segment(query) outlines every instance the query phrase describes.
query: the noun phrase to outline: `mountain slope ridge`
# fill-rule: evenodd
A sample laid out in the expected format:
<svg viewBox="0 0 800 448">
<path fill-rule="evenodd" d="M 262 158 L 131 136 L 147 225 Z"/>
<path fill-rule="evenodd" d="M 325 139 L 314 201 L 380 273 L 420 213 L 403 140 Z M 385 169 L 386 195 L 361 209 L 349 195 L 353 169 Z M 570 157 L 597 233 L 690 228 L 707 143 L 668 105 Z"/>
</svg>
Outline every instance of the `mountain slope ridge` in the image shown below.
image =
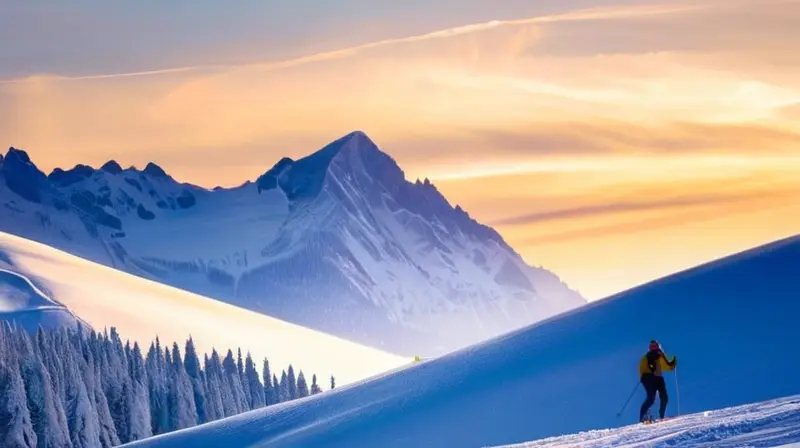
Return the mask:
<svg viewBox="0 0 800 448">
<path fill-rule="evenodd" d="M 165 170 L 151 162 L 143 170 L 122 168 L 112 160 L 98 170 L 84 165 L 43 175 L 23 151 L 13 150 L 0 167 L 0 230 L 33 239 L 120 270 L 403 355 L 431 355 L 455 349 L 587 302 L 550 271 L 529 266 L 491 227 L 478 223 L 460 207 L 453 207 L 430 181 L 407 182 L 404 171 L 365 134 L 357 130 L 296 161 L 285 157 L 254 181 L 235 188 L 210 190 L 175 181 Z M 20 161 L 8 164 L 10 156 Z"/>
<path fill-rule="evenodd" d="M 157 336 L 167 347 L 176 342 L 182 345 L 191 335 L 199 352 L 211 354 L 213 348 L 249 350 L 258 361 L 266 356 L 278 365 L 293 365 L 312 370 L 323 378 L 335 375 L 338 384 L 344 385 L 406 363 L 406 359 L 294 324 L 126 273 L 18 236 L 0 232 L 0 261 L 0 272 L 9 272 L 18 282 L 43 286 L 19 288 L 30 294 L 48 290 L 47 297 L 43 294 L 35 298 L 40 303 L 54 303 L 73 314 L 97 331 L 114 326 L 127 337 L 145 347 Z M 0 298 L 3 290 L 0 282 Z"/>
<path fill-rule="evenodd" d="M 800 278 L 794 273 L 800 260 L 800 235 L 714 261 L 648 284 L 417 365 L 280 408 L 253 412 L 169 436 L 147 439 L 133 447 L 216 446 L 223 443 L 240 446 L 309 448 L 438 446 L 481 447 L 524 443 L 559 435 L 624 426 L 636 422 L 644 393 L 638 385 L 637 363 L 653 337 L 661 341 L 668 355 L 676 354 L 679 361 L 681 413 L 688 414 L 800 395 L 794 372 L 800 367 L 798 357 L 787 357 L 800 337 L 800 328 L 794 322 L 800 310 Z M 634 386 L 638 389 L 621 416 L 617 414 Z M 670 396 L 677 394 L 671 373 L 666 373 Z M 676 400 L 670 399 L 667 415 L 676 413 Z"/>
</svg>

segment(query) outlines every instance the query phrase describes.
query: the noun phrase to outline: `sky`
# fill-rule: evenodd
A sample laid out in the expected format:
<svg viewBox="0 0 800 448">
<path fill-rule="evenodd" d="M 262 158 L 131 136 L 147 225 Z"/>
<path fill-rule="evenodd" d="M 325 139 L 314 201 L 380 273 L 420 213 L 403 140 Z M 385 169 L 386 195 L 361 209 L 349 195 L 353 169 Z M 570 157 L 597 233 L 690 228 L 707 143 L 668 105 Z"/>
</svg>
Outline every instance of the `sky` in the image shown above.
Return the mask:
<svg viewBox="0 0 800 448">
<path fill-rule="evenodd" d="M 25 149 L 43 170 L 116 160 L 125 166 L 155 161 L 178 179 L 209 187 L 237 185 L 262 173 L 283 156 L 301 157 L 354 130 L 363 130 L 403 168 L 409 180 L 429 177 L 454 205 L 459 204 L 480 222 L 494 226 L 530 264 L 550 269 L 591 300 L 757 245 L 800 232 L 800 41 L 800 0 L 715 0 L 687 2 L 676 0 L 421 0 L 239 1 L 235 8 L 205 0 L 121 4 L 90 0 L 53 4 L 0 0 L 0 41 L 11 44 L 0 46 L 0 143 Z"/>
</svg>

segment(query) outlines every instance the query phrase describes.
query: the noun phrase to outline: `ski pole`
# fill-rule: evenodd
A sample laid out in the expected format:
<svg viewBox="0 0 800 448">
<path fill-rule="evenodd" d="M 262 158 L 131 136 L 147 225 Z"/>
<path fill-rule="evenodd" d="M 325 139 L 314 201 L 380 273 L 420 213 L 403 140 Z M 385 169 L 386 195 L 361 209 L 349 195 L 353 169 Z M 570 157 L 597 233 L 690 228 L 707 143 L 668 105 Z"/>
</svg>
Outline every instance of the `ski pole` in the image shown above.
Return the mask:
<svg viewBox="0 0 800 448">
<path fill-rule="evenodd" d="M 677 401 L 677 405 L 678 415 L 681 415 L 680 394 L 679 384 L 678 380 L 677 369 L 675 369 L 674 372 L 674 376 L 676 391 Z"/>
<path fill-rule="evenodd" d="M 617 414 L 617 417 L 620 417 L 622 413 L 625 409 L 635 393 L 638 388 L 639 382 L 638 380 L 625 403 L 622 408 Z"/>
</svg>

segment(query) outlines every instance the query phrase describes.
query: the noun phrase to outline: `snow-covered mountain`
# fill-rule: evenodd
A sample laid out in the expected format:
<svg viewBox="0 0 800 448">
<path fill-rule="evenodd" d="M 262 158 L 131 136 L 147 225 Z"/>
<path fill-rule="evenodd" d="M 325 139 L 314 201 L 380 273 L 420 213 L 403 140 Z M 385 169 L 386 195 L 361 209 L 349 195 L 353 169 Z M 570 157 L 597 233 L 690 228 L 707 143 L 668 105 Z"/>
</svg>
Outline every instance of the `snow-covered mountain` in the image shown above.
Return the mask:
<svg viewBox="0 0 800 448">
<path fill-rule="evenodd" d="M 131 445 L 151 448 L 245 446 L 293 448 L 376 447 L 487 447 L 529 442 L 552 436 L 626 426 L 636 422 L 644 394 L 638 380 L 638 365 L 652 338 L 660 340 L 668 356 L 677 355 L 677 372 L 665 373 L 669 395 L 668 416 L 725 408 L 800 394 L 800 357 L 795 356 L 799 339 L 800 235 L 682 272 L 485 342 L 395 372 L 292 403 L 248 413 Z M 718 420 L 725 430 L 764 430 L 763 439 L 779 442 L 800 441 L 798 406 L 783 402 L 748 407 L 773 414 L 768 418 L 751 415 L 743 424 Z M 720 438 L 726 434 L 692 433 L 691 417 L 664 424 L 687 429 L 680 438 L 664 441 L 664 446 L 686 446 L 693 440 Z M 741 436 L 739 444 L 765 445 Z M 781 427 L 770 427 L 770 422 L 790 427 L 778 438 Z M 576 437 L 563 439 L 567 446 L 578 446 Z M 667 427 L 657 424 L 641 431 L 660 431 Z M 628 396 L 633 398 L 620 414 Z M 658 446 L 651 437 L 647 446 Z M 782 411 L 767 410 L 778 405 Z"/>
<path fill-rule="evenodd" d="M 286 366 L 292 364 L 326 379 L 334 375 L 338 385 L 345 385 L 405 364 L 411 360 L 293 324 L 104 266 L 30 240 L 0 232 L 0 306 L 11 308 L 8 314 L 0 313 L 0 320 L 10 320 L 33 330 L 40 324 L 50 328 L 60 324 L 75 325 L 75 318 L 99 332 L 114 327 L 132 343 L 136 342 L 146 348 L 157 335 L 166 348 L 176 342 L 181 346 L 191 336 L 200 356 L 211 353 L 215 348 L 219 351 L 241 348 L 244 353 L 250 352 L 256 361 L 268 357 L 273 366 Z"/>
<path fill-rule="evenodd" d="M 461 207 L 452 207 L 429 181 L 406 182 L 403 171 L 362 132 L 354 132 L 299 160 L 283 159 L 256 180 L 234 188 L 209 190 L 177 182 L 156 164 L 148 164 L 144 170 L 123 169 L 113 160 L 97 169 L 82 165 L 44 175 L 23 151 L 11 149 L 0 164 L 0 229 L 53 246 L 115 268 L 306 326 L 401 354 L 429 355 L 464 346 L 587 303 L 550 271 L 529 266 L 495 231 L 475 221 Z"/>
</svg>

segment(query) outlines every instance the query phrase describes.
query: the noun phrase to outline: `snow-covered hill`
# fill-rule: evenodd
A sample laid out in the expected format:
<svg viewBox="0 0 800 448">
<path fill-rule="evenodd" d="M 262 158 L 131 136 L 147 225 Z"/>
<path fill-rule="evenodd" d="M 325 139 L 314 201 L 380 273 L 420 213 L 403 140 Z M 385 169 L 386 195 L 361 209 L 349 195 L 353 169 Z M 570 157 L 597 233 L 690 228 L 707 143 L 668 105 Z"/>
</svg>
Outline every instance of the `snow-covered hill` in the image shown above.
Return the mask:
<svg viewBox="0 0 800 448">
<path fill-rule="evenodd" d="M 8 318 L 18 322 L 20 310 L 39 310 L 65 306 L 69 311 L 58 308 L 65 314 L 73 313 L 98 332 L 114 326 L 127 338 L 146 348 L 157 335 L 164 346 L 170 347 L 174 341 L 181 345 L 191 335 L 199 354 L 211 353 L 212 348 L 223 350 L 241 348 L 243 352 L 250 351 L 256 361 L 267 357 L 276 366 L 296 365 L 325 379 L 334 374 L 338 385 L 354 382 L 410 362 L 410 360 L 302 327 L 126 273 L 82 259 L 42 244 L 0 232 L 0 295 L 0 305 L 13 308 L 13 314 L 0 314 L 0 319 Z M 26 322 L 35 326 L 39 322 Z"/>
<path fill-rule="evenodd" d="M 800 335 L 797 319 L 800 314 L 800 235 L 674 275 L 509 334 L 390 374 L 296 402 L 246 414 L 138 443 L 143 447 L 242 447 L 247 446 L 292 448 L 377 447 L 485 447 L 527 442 L 553 436 L 624 426 L 636 422 L 643 392 L 638 385 L 638 363 L 652 338 L 660 339 L 668 355 L 677 354 L 681 412 L 687 414 L 800 394 L 800 357 L 795 356 Z M 672 374 L 666 374 L 671 398 L 668 415 L 676 413 L 679 395 Z M 636 395 L 619 418 L 617 413 L 636 386 Z"/>
<path fill-rule="evenodd" d="M 80 321 L 64 306 L 54 301 L 38 288 L 27 278 L 3 267 L 9 267 L 0 255 L 0 321 L 6 321 L 22 327 L 29 331 L 34 331 L 40 326 L 44 328 L 55 328 L 63 326 L 74 326 Z"/>
<path fill-rule="evenodd" d="M 635 424 L 616 429 L 595 430 L 582 433 L 545 439 L 528 443 L 510 445 L 496 448 L 603 448 L 609 447 L 644 448 L 672 447 L 679 446 L 685 448 L 736 448 L 749 447 L 796 448 L 800 447 L 800 394 L 790 397 L 693 414 L 672 419 L 653 425 L 645 425 Z"/>
<path fill-rule="evenodd" d="M 409 183 L 396 163 L 361 132 L 354 132 L 301 160 L 283 159 L 255 181 L 236 188 L 208 190 L 177 182 L 152 162 L 143 170 L 123 169 L 113 160 L 97 169 L 82 165 L 44 175 L 23 151 L 11 149 L 0 165 L 0 229 L 53 246 L 118 269 L 309 327 L 405 355 L 430 355 L 468 345 L 585 303 L 584 299 L 549 271 L 528 266 L 497 232 L 476 222 L 459 207 L 452 207 L 428 180 Z"/>
</svg>

